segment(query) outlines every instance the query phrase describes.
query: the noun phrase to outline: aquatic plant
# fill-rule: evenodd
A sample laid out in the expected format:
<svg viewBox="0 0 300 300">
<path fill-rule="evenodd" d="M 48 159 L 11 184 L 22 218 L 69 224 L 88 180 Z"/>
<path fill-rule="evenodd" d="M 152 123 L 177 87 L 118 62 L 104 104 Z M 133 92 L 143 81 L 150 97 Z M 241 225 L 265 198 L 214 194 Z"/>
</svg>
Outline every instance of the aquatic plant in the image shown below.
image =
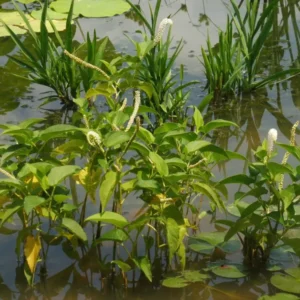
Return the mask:
<svg viewBox="0 0 300 300">
<path fill-rule="evenodd" d="M 259 75 L 259 66 L 262 51 L 266 43 L 272 28 L 279 1 L 275 0 L 263 4 L 262 12 L 260 13 L 261 6 L 259 0 L 250 1 L 246 0 L 246 11 L 243 16 L 235 0 L 230 0 L 231 6 L 231 18 L 228 17 L 225 31 L 219 30 L 219 40 L 217 45 L 213 49 L 209 36 L 207 42 L 207 54 L 203 47 L 201 48 L 204 67 L 207 79 L 207 88 L 217 96 L 222 96 L 234 93 L 249 92 L 275 82 L 285 80 L 300 73 L 299 69 L 289 69 L 282 71 L 273 73 L 263 77 Z M 235 32 L 233 29 L 233 23 L 235 27 Z"/>
<path fill-rule="evenodd" d="M 192 221 L 185 220 L 185 214 L 195 220 L 201 211 L 200 197 L 208 200 L 212 211 L 225 209 L 223 199 L 224 187 L 213 180 L 212 170 L 216 163 L 217 158 L 227 160 L 230 154 L 205 140 L 206 135 L 212 130 L 221 126 L 236 126 L 231 122 L 219 120 L 204 124 L 200 111 L 196 108 L 189 122 L 194 124 L 194 132 L 189 131 L 185 123 L 165 123 L 155 129 L 153 133 L 144 128 L 140 122 L 140 116 L 146 116 L 148 109 L 140 104 L 140 91 L 135 91 L 135 107 L 129 107 L 116 103 L 110 112 L 98 112 L 87 99 L 73 99 L 78 107 L 76 114 L 76 126 L 61 124 L 38 130 L 38 125 L 43 119 L 29 119 L 17 125 L 2 124 L 3 134 L 15 139 L 16 143 L 0 147 L 1 161 L 1 173 L 7 177 L 0 179 L 0 191 L 2 199 L 6 199 L 1 207 L 1 228 L 13 220 L 17 221 L 19 237 L 16 247 L 19 257 L 23 252 L 26 259 L 25 273 L 29 282 L 33 284 L 38 262 L 46 270 L 46 255 L 48 246 L 43 240 L 50 234 L 70 242 L 75 250 L 78 245 L 88 249 L 111 240 L 124 249 L 127 254 L 126 259 L 122 259 L 113 254 L 111 261 L 125 272 L 138 267 L 150 281 L 152 280 L 150 258 L 147 252 L 137 254 L 137 245 L 142 233 L 146 239 L 155 240 L 157 247 L 162 247 L 167 254 L 169 268 L 172 268 L 175 256 L 180 258 L 180 265 L 184 270 L 186 257 L 185 238 L 188 231 L 196 228 Z M 129 195 L 138 192 L 144 206 L 137 217 L 129 221 L 122 214 L 122 207 Z M 98 213 L 86 217 L 86 208 L 89 201 L 99 206 Z M 79 200 L 74 182 L 84 191 L 83 200 Z M 88 230 L 93 230 L 93 239 L 89 238 L 84 228 L 92 224 L 97 224 Z M 66 179 L 70 180 L 70 185 L 65 183 Z M 80 157 L 81 164 L 76 163 Z M 101 224 L 109 224 L 105 228 Z"/>
<path fill-rule="evenodd" d="M 49 18 L 48 11 L 48 0 L 43 5 L 40 23 L 40 34 L 36 33 L 28 20 L 28 16 L 21 10 L 18 4 L 14 3 L 15 8 L 26 26 L 33 43 L 33 49 L 29 49 L 18 35 L 8 24 L 4 23 L 4 26 L 12 38 L 16 45 L 20 48 L 22 56 L 18 57 L 13 56 L 9 57 L 16 63 L 30 71 L 28 77 L 32 82 L 46 86 L 52 89 L 56 94 L 48 98 L 45 103 L 56 100 L 58 96 L 63 104 L 74 106 L 73 99 L 80 95 L 82 87 L 86 91 L 94 85 L 96 74 L 100 69 L 105 51 L 108 46 L 108 39 L 97 40 L 95 32 L 92 40 L 88 33 L 85 42 L 76 47 L 74 46 L 73 37 L 74 32 L 72 23 L 74 4 L 72 0 L 65 23 L 66 31 L 63 38 L 59 33 L 54 21 Z M 71 53 L 75 53 L 84 57 L 80 60 L 88 64 L 95 66 L 93 70 L 79 67 L 73 59 L 69 57 Z M 49 32 L 49 25 L 54 33 L 54 38 Z M 70 54 L 69 56 L 65 55 L 64 50 Z M 104 81 L 109 79 L 104 76 Z M 98 80 L 103 79 L 98 76 Z"/>
<path fill-rule="evenodd" d="M 237 234 L 243 246 L 243 252 L 246 263 L 257 267 L 262 262 L 267 262 L 271 251 L 282 240 L 289 230 L 300 226 L 296 210 L 298 206 L 299 198 L 298 170 L 300 166 L 289 165 L 285 158 L 281 164 L 271 160 L 278 154 L 273 147 L 277 138 L 277 130 L 271 129 L 268 134 L 268 138 L 255 152 L 256 162 L 249 164 L 249 175 L 238 174 L 221 180 L 221 184 L 240 184 L 248 188 L 244 191 L 240 191 L 236 193 L 235 200 L 232 206 L 227 207 L 228 212 L 234 216 L 238 217 L 237 221 L 227 220 L 218 221 L 218 223 L 228 225 L 230 228 L 226 235 L 224 240 L 227 241 Z M 298 161 L 300 160 L 299 151 L 299 147 L 294 145 L 295 133 L 295 126 L 291 130 L 290 145 L 283 144 L 276 142 L 276 145 L 284 149 Z M 287 174 L 290 176 L 288 185 L 284 186 L 283 181 L 283 175 Z M 251 196 L 255 200 L 250 200 Z"/>
<path fill-rule="evenodd" d="M 190 92 L 186 89 L 190 86 L 199 83 L 196 81 L 184 82 L 184 68 L 181 64 L 179 74 L 175 74 L 175 68 L 176 60 L 183 47 L 182 40 L 176 45 L 174 50 L 171 52 L 172 38 L 172 30 L 173 20 L 170 18 L 164 18 L 160 23 L 158 18 L 161 5 L 161 0 L 156 1 L 155 7 L 150 9 L 151 22 L 149 22 L 145 13 L 128 0 L 126 0 L 131 6 L 133 11 L 139 16 L 146 28 L 145 32 L 141 34 L 142 38 L 142 42 L 137 42 L 129 38 L 134 45 L 136 50 L 136 56 L 132 57 L 128 56 L 128 61 L 135 64 L 135 75 L 139 81 L 150 83 L 152 91 L 152 96 L 143 98 L 143 104 L 144 104 L 156 110 L 161 120 L 183 118 L 183 109 L 188 99 Z M 164 40 L 163 36 L 166 31 L 166 39 Z M 179 80 L 175 79 L 179 75 Z"/>
</svg>

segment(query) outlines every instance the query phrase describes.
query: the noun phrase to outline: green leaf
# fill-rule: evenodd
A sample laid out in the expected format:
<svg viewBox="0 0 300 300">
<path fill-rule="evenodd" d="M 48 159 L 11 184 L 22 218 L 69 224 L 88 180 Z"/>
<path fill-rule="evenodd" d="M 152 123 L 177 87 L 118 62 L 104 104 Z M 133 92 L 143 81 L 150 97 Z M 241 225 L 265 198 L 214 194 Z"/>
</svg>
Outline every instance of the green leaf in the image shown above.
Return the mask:
<svg viewBox="0 0 300 300">
<path fill-rule="evenodd" d="M 268 162 L 267 165 L 267 167 L 272 175 L 274 177 L 279 174 L 286 174 L 284 173 L 292 174 L 295 172 L 286 165 L 284 165 L 274 162 Z"/>
<path fill-rule="evenodd" d="M 220 181 L 219 184 L 244 184 L 249 185 L 253 183 L 254 183 L 254 179 L 251 178 L 246 175 L 242 174 L 237 174 L 239 175 L 234 175 L 226 178 Z"/>
<path fill-rule="evenodd" d="M 131 266 L 124 262 L 119 260 L 114 260 L 110 262 L 113 263 L 117 265 L 123 272 L 127 272 L 131 270 Z"/>
<path fill-rule="evenodd" d="M 20 47 L 27 57 L 34 58 L 30 54 L 28 50 L 23 48 L 24 44 L 22 42 L 15 40 L 17 34 L 23 34 L 29 31 L 31 33 L 40 32 L 40 20 L 35 19 L 28 14 L 23 13 L 23 17 L 20 14 L 18 11 L 4 11 L 6 12 L 0 11 L 0 37 L 7 36 L 11 35 L 14 40 Z M 55 25 L 57 30 L 60 31 L 65 30 L 65 22 L 60 20 L 54 20 L 52 21 Z M 53 32 L 53 29 L 49 21 L 45 22 L 48 32 Z M 5 26 L 2 26 L 2 22 L 4 22 Z M 23 18 L 22 17 L 26 18 L 26 23 Z M 29 29 L 28 24 L 30 27 Z"/>
<path fill-rule="evenodd" d="M 62 226 L 66 228 L 80 239 L 85 242 L 87 241 L 87 236 L 83 229 L 75 220 L 68 218 L 63 218 L 62 221 Z"/>
<path fill-rule="evenodd" d="M 193 283 L 194 282 L 203 282 L 208 279 L 210 278 L 210 276 L 206 274 L 202 274 L 198 271 L 186 270 L 182 272 L 182 275 L 186 281 Z"/>
<path fill-rule="evenodd" d="M 225 234 L 224 232 L 203 232 L 191 238 L 199 240 L 198 239 L 206 242 L 210 244 L 211 245 L 216 246 L 221 244 L 224 242 Z"/>
<path fill-rule="evenodd" d="M 210 232 L 206 233 L 201 233 L 197 235 L 194 237 L 190 237 L 189 242 L 189 246 L 193 251 L 206 254 L 211 254 L 212 252 L 216 247 L 220 249 L 224 252 L 227 253 L 231 253 L 235 252 L 239 250 L 241 246 L 239 240 L 235 239 L 228 241 L 225 242 L 225 238 L 226 232 L 214 232 L 208 233 Z"/>
<path fill-rule="evenodd" d="M 122 144 L 130 139 L 130 134 L 122 131 L 117 131 L 109 134 L 108 135 L 104 140 L 104 145 L 107 147 L 113 147 Z"/>
<path fill-rule="evenodd" d="M 286 273 L 295 278 L 299 280 L 300 280 L 300 269 L 299 267 L 297 268 L 289 268 L 285 270 Z"/>
<path fill-rule="evenodd" d="M 109 231 L 102 234 L 101 234 L 100 238 L 96 239 L 95 242 L 96 243 L 98 243 L 102 241 L 108 241 L 123 242 L 129 239 L 128 234 L 122 230 L 117 228 L 116 228 Z"/>
<path fill-rule="evenodd" d="M 100 190 L 99 195 L 100 193 L 100 199 L 102 206 L 102 211 L 105 211 L 107 205 L 114 191 L 115 187 L 117 183 L 118 178 L 117 173 L 113 171 L 109 171 L 105 176 L 105 177 L 102 183 L 101 182 Z"/>
<path fill-rule="evenodd" d="M 202 113 L 203 113 L 205 109 L 211 101 L 213 98 L 214 100 L 214 93 L 209 93 L 211 94 L 206 95 L 202 100 L 198 106 L 199 111 Z"/>
<path fill-rule="evenodd" d="M 16 179 L 8 178 L 6 179 L 0 179 L 0 186 L 3 186 L 14 187 L 20 190 L 22 190 L 24 187 L 21 181 L 20 181 Z"/>
<path fill-rule="evenodd" d="M 266 270 L 270 272 L 275 272 L 280 271 L 282 270 L 282 266 L 274 264 L 269 264 L 266 266 Z"/>
<path fill-rule="evenodd" d="M 237 279 L 242 278 L 247 276 L 248 275 L 244 273 L 240 271 L 240 270 L 237 266 L 233 265 L 223 265 L 215 267 L 211 270 L 215 275 L 226 278 Z"/>
<path fill-rule="evenodd" d="M 103 17 L 111 17 L 115 15 L 124 13 L 130 9 L 130 6 L 123 0 L 100 0 L 96 1 L 92 0 L 86 0 L 83 2 L 79 0 L 74 0 L 74 14 L 79 15 L 86 17 L 92 18 Z M 68 13 L 71 4 L 71 0 L 59 0 L 51 3 L 50 7 L 56 11 L 62 13 Z"/>
<path fill-rule="evenodd" d="M 210 255 L 212 254 L 215 248 L 215 247 L 205 242 L 196 242 L 196 243 L 192 241 L 188 246 L 192 251 L 203 254 Z"/>
<path fill-rule="evenodd" d="M 188 286 L 189 282 L 185 279 L 179 276 L 177 277 L 172 277 L 164 279 L 162 283 L 163 286 L 171 288 L 182 288 Z"/>
<path fill-rule="evenodd" d="M 259 298 L 258 300 L 299 300 L 299 297 L 298 297 L 294 295 L 283 293 L 278 293 L 272 296 L 265 295 Z"/>
<path fill-rule="evenodd" d="M 239 232 L 240 232 L 245 229 L 245 228 L 249 226 L 249 220 L 246 218 L 241 218 L 243 219 L 239 219 L 233 226 L 231 226 L 227 233 L 225 237 L 225 241 L 226 241 L 230 240 L 233 236 Z"/>
<path fill-rule="evenodd" d="M 79 128 L 71 125 L 57 124 L 59 125 L 54 125 L 44 130 L 39 133 L 39 136 L 41 140 L 46 141 L 50 139 L 55 138 L 65 137 L 67 133 L 72 132 L 82 132 L 82 129 Z"/>
<path fill-rule="evenodd" d="M 193 118 L 197 132 L 201 129 L 204 124 L 203 118 L 200 111 L 195 107 L 194 108 L 194 113 Z"/>
<path fill-rule="evenodd" d="M 174 157 L 175 158 L 165 159 L 165 163 L 166 162 L 168 166 L 175 166 L 180 168 L 184 170 L 186 170 L 187 167 L 187 163 L 182 160 L 182 159 Z"/>
<path fill-rule="evenodd" d="M 128 225 L 129 223 L 123 216 L 117 213 L 108 211 L 104 211 L 106 212 L 95 214 L 85 219 L 85 222 L 90 222 L 88 221 L 95 222 L 102 222 L 111 224 L 118 227 L 122 228 Z"/>
<path fill-rule="evenodd" d="M 299 160 L 300 160 L 300 147 L 298 146 L 293 146 L 280 143 L 276 143 L 276 146 L 279 146 L 284 149 L 288 152 L 292 154 L 294 156 Z"/>
<path fill-rule="evenodd" d="M 150 144 L 154 143 L 155 139 L 155 138 L 151 132 L 146 129 L 142 127 L 140 127 L 138 132 L 137 135 L 137 136 L 143 140 L 148 144 Z"/>
<path fill-rule="evenodd" d="M 149 156 L 154 165 L 158 172 L 161 176 L 168 176 L 169 172 L 168 166 L 166 162 L 163 159 L 163 158 L 156 153 L 154 152 L 150 152 Z"/>
<path fill-rule="evenodd" d="M 145 275 L 150 282 L 152 282 L 152 277 L 151 264 L 148 258 L 146 257 L 139 257 L 138 259 L 134 258 L 133 260 L 137 267 L 142 270 Z"/>
<path fill-rule="evenodd" d="M 250 191 L 246 193 L 244 193 L 239 197 L 237 197 L 236 201 L 235 199 L 235 203 L 237 203 L 239 202 L 246 197 L 252 196 L 256 199 L 263 195 L 268 193 L 268 190 L 266 188 L 262 187 L 257 187 L 253 189 L 248 190 Z"/>
<path fill-rule="evenodd" d="M 236 159 L 238 160 L 242 160 L 246 161 L 247 159 L 246 157 L 239 153 L 226 150 L 227 151 L 225 151 L 227 155 L 230 160 Z"/>
<path fill-rule="evenodd" d="M 174 219 L 170 218 L 168 218 L 166 223 L 167 237 L 167 241 L 169 249 L 169 262 L 171 263 L 172 260 L 179 246 L 179 229 L 180 229 L 177 223 Z"/>
<path fill-rule="evenodd" d="M 71 165 L 67 165 L 65 166 L 61 166 L 52 168 L 48 176 L 48 182 L 50 186 L 55 186 L 59 184 L 61 182 L 67 177 L 72 175 L 79 171 L 81 169 L 77 166 Z"/>
<path fill-rule="evenodd" d="M 40 123 L 46 120 L 43 118 L 29 118 L 31 119 L 27 119 L 23 121 L 19 124 L 20 127 L 26 129 L 33 126 L 34 125 L 38 123 Z"/>
<path fill-rule="evenodd" d="M 235 123 L 230 121 L 218 119 L 219 120 L 214 120 L 204 125 L 203 129 L 201 130 L 205 133 L 208 133 L 210 131 L 220 127 L 228 127 L 232 126 L 237 127 L 239 126 Z"/>
<path fill-rule="evenodd" d="M 130 144 L 130 145 L 129 149 L 133 150 L 132 149 L 137 151 L 137 152 L 143 156 L 149 156 L 150 151 L 149 148 L 148 148 L 144 145 L 138 142 L 134 141 Z"/>
<path fill-rule="evenodd" d="M 283 237 L 284 244 L 289 246 L 293 249 L 297 256 L 300 256 L 300 238 L 289 238 Z"/>
<path fill-rule="evenodd" d="M 185 150 L 188 154 L 197 151 L 206 146 L 211 145 L 211 143 L 208 143 L 210 142 L 199 140 L 201 141 L 194 141 L 190 142 L 185 146 Z"/>
<path fill-rule="evenodd" d="M 19 205 L 15 206 L 16 207 L 6 209 L 2 217 L 1 218 L 0 228 L 11 216 L 12 216 L 19 211 L 22 207 L 22 205 Z"/>
<path fill-rule="evenodd" d="M 252 214 L 259 209 L 262 205 L 262 203 L 260 201 L 256 201 L 252 203 L 246 208 L 241 212 L 241 218 L 246 218 Z"/>
<path fill-rule="evenodd" d="M 137 187 L 139 187 L 143 189 L 147 189 L 151 190 L 156 191 L 160 190 L 160 186 L 158 182 L 155 180 L 149 179 L 151 180 L 145 180 L 141 178 L 139 178 L 137 182 Z"/>
<path fill-rule="evenodd" d="M 224 209 L 224 204 L 214 189 L 208 185 L 207 184 L 198 182 L 198 183 L 193 184 L 194 190 L 200 193 L 202 193 L 211 199 L 216 206 L 220 209 Z"/>
<path fill-rule="evenodd" d="M 288 275 L 280 274 L 276 274 L 272 276 L 270 281 L 272 285 L 281 290 L 287 292 L 291 293 L 300 294 L 300 280 Z"/>
<path fill-rule="evenodd" d="M 66 20 L 68 15 L 62 13 L 56 12 L 50 9 L 48 9 L 47 12 L 47 17 L 51 19 L 52 20 Z M 31 12 L 31 16 L 35 19 L 40 20 L 42 15 L 42 10 L 35 10 Z M 76 17 L 75 14 L 74 17 Z"/>
<path fill-rule="evenodd" d="M 177 123 L 165 123 L 159 127 L 156 130 L 155 128 L 154 135 L 156 136 L 160 134 L 166 133 L 170 131 L 178 129 L 183 128 L 183 126 Z"/>
<path fill-rule="evenodd" d="M 40 205 L 44 203 L 45 201 L 45 199 L 41 197 L 37 196 L 26 196 L 24 199 L 24 209 L 27 215 L 35 208 Z"/>
</svg>

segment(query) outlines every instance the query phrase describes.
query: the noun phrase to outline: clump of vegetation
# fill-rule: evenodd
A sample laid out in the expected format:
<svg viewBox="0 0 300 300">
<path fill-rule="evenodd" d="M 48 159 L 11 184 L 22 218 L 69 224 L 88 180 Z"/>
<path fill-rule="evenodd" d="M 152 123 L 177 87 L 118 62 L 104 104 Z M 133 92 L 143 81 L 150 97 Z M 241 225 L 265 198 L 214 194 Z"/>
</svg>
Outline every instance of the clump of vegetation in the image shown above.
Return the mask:
<svg viewBox="0 0 300 300">
<path fill-rule="evenodd" d="M 219 30 L 219 40 L 216 46 L 212 47 L 209 36 L 207 42 L 207 53 L 202 46 L 203 67 L 204 66 L 207 79 L 207 87 L 209 91 L 214 93 L 216 97 L 225 95 L 252 91 L 273 83 L 284 80 L 291 76 L 299 74 L 299 69 L 290 69 L 272 74 L 264 77 L 260 76 L 259 66 L 261 62 L 261 54 L 263 49 L 266 44 L 274 22 L 274 17 L 277 12 L 278 0 L 273 0 L 267 3 L 261 4 L 261 1 L 257 0 L 252 1 L 246 0 L 246 13 L 243 15 L 235 0 L 230 0 L 231 6 L 231 18 L 228 17 L 225 31 Z"/>
</svg>

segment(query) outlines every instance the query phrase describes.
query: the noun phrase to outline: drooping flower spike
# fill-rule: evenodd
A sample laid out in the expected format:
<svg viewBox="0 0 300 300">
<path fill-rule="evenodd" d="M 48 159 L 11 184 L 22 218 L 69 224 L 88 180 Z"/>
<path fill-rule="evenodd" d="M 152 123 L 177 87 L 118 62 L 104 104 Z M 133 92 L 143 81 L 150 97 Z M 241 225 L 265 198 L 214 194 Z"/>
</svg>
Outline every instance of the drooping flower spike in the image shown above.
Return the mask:
<svg viewBox="0 0 300 300">
<path fill-rule="evenodd" d="M 121 107 L 120 107 L 119 111 L 123 111 L 125 108 L 127 104 L 127 98 L 125 98 L 123 102 Z"/>
<path fill-rule="evenodd" d="M 140 95 L 140 91 L 138 90 L 135 91 L 134 104 L 134 108 L 129 120 L 127 126 L 125 130 L 125 132 L 128 132 L 132 125 L 133 124 L 138 112 L 140 105 L 141 99 Z"/>
<path fill-rule="evenodd" d="M 159 26 L 158 31 L 154 39 L 155 46 L 156 45 L 161 41 L 161 40 L 165 30 L 168 25 L 172 26 L 173 25 L 173 21 L 169 18 L 164 18 L 161 22 Z"/>
</svg>

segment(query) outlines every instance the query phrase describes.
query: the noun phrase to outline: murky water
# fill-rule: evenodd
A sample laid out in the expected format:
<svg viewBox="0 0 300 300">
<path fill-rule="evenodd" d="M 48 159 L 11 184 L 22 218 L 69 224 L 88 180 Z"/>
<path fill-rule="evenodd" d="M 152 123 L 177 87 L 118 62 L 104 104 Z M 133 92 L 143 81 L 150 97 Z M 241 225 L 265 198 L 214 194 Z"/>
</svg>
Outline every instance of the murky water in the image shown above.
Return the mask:
<svg viewBox="0 0 300 300">
<path fill-rule="evenodd" d="M 86 253 L 84 249 L 72 250 L 67 243 L 59 242 L 50 245 L 47 262 L 47 274 L 37 275 L 37 285 L 34 289 L 28 288 L 21 263 L 16 260 L 15 247 L 16 234 L 1 232 L 0 247 L 1 251 L 0 268 L 0 299 L 136 299 L 171 299 L 257 299 L 259 295 L 275 293 L 275 289 L 268 283 L 269 273 L 265 272 L 250 274 L 247 278 L 235 281 L 229 280 L 212 279 L 209 284 L 193 284 L 183 289 L 172 289 L 160 287 L 161 274 L 164 273 L 165 255 L 162 251 L 154 263 L 154 283 L 149 283 L 138 271 L 129 273 L 125 281 L 121 274 L 110 275 L 107 270 L 111 256 L 113 245 L 109 244 L 101 249 L 101 261 L 96 249 Z M 288 138 L 291 125 L 299 119 L 300 97 L 300 78 L 296 77 L 287 82 L 277 84 L 250 95 L 246 95 L 241 99 L 229 99 L 229 101 L 210 104 L 206 119 L 219 118 L 231 120 L 239 124 L 241 129 L 236 131 L 220 130 L 213 136 L 213 141 L 224 148 L 235 150 L 251 157 L 251 149 L 255 149 L 266 135 L 269 129 L 273 127 L 279 129 L 279 140 L 283 142 Z M 201 81 L 201 85 L 193 89 L 190 103 L 195 104 L 199 103 L 205 93 L 202 88 L 205 84 L 202 67 L 197 58 L 200 54 L 200 47 L 205 45 L 207 31 L 211 36 L 212 43 L 216 43 L 218 26 L 223 29 L 226 21 L 227 10 L 222 0 L 165 0 L 161 12 L 161 18 L 174 14 L 174 43 L 183 37 L 185 45 L 177 63 L 184 64 L 188 72 L 187 79 L 196 79 Z M 60 123 L 68 113 L 61 110 L 61 103 L 53 103 L 40 110 L 39 106 L 47 90 L 36 85 L 30 85 L 28 81 L 14 77 L 10 73 L 25 74 L 21 68 L 14 65 L 6 55 L 14 55 L 17 51 L 10 38 L 2 38 L 0 42 L 0 123 L 16 123 L 24 119 L 34 117 L 46 117 L 48 124 Z M 292 66 L 299 66 L 300 33 L 299 26 L 300 21 L 299 0 L 280 0 L 280 8 L 277 21 L 264 54 L 265 58 L 261 67 L 269 72 L 273 72 Z M 119 51 L 132 51 L 130 43 L 123 33 L 135 37 L 139 24 L 130 18 L 130 14 L 107 19 L 79 19 L 83 33 L 96 29 L 98 37 L 108 36 Z M 140 208 L 139 200 L 131 197 L 124 206 L 124 213 L 129 220 Z M 187 268 L 198 270 L 205 265 L 206 260 L 189 252 Z M 237 168 L 243 169 L 242 163 L 219 168 L 219 176 L 234 174 Z M 203 220 L 202 230 L 210 229 L 209 220 Z M 78 29 L 74 38 L 81 41 L 81 34 Z M 88 209 L 88 215 L 97 209 L 91 205 Z M 230 257 L 236 261 L 242 260 L 238 255 Z M 122 249 L 117 248 L 116 252 L 122 257 Z M 140 4 L 147 6 L 146 0 L 140 0 Z M 5 142 L 4 138 L 0 136 L 0 142 Z"/>
</svg>

